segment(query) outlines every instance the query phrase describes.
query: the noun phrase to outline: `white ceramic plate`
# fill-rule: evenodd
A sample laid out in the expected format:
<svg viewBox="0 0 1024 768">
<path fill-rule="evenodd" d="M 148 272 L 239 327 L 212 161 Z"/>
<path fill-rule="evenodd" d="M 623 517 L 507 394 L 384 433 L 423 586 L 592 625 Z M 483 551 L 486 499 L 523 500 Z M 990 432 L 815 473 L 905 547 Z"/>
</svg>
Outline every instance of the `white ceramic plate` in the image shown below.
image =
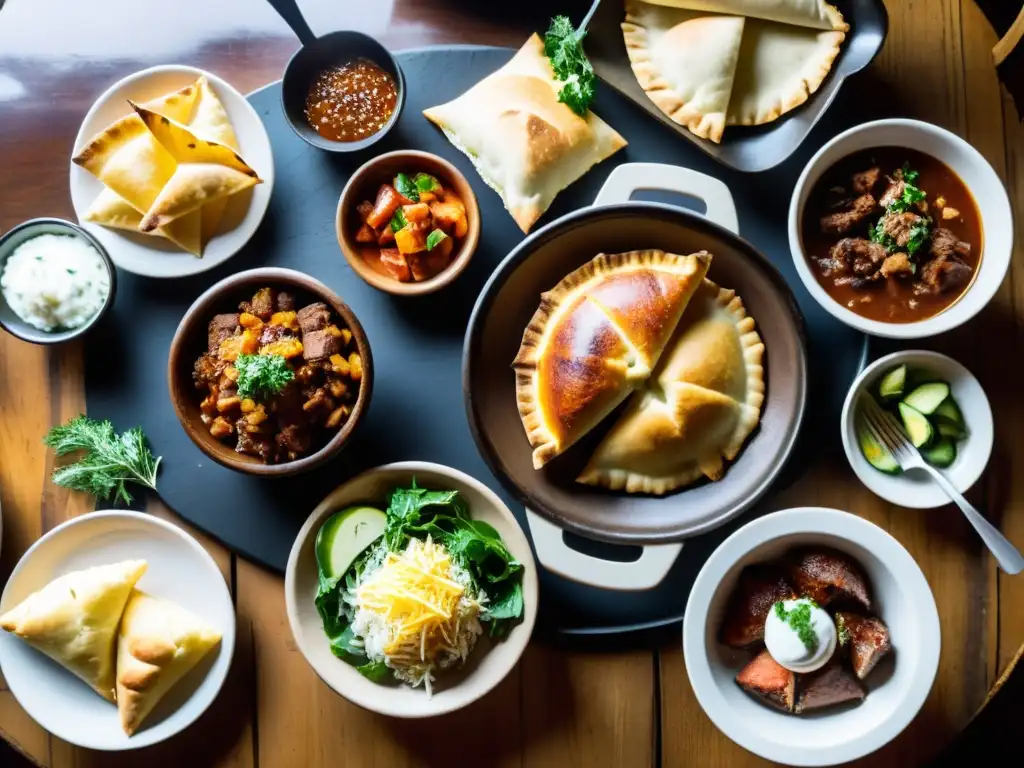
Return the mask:
<svg viewBox="0 0 1024 768">
<path fill-rule="evenodd" d="M 866 368 L 853 383 L 845 401 L 841 418 L 842 440 L 847 459 L 860 481 L 876 494 L 891 503 L 910 508 L 934 508 L 953 503 L 946 494 L 924 471 L 918 470 L 898 475 L 888 475 L 872 467 L 863 456 L 858 444 L 855 425 L 856 403 L 868 387 L 876 387 L 883 374 L 901 364 L 925 369 L 949 383 L 953 396 L 961 408 L 969 435 L 957 443 L 957 457 L 950 467 L 940 470 L 961 493 L 968 491 L 981 476 L 990 458 L 994 441 L 994 424 L 990 404 L 979 382 L 971 372 L 953 358 L 934 352 L 919 350 L 904 350 L 881 358 Z"/>
<path fill-rule="evenodd" d="M 537 569 L 527 538 L 510 511 L 492 490 L 463 472 L 438 464 L 416 461 L 391 464 L 368 470 L 340 486 L 321 502 L 303 525 L 291 550 L 285 574 L 285 594 L 287 614 L 297 647 L 320 678 L 333 690 L 359 706 L 391 717 L 420 718 L 445 714 L 472 704 L 501 682 L 515 666 L 528 643 L 536 620 L 538 601 Z M 524 617 L 502 641 L 491 641 L 485 634 L 479 638 L 464 667 L 438 672 L 431 699 L 423 689 L 390 683 L 375 683 L 362 676 L 355 668 L 332 654 L 314 603 L 318 585 L 318 572 L 315 556 L 315 540 L 321 524 L 334 512 L 362 501 L 383 508 L 386 493 L 397 486 L 408 487 L 414 477 L 420 487 L 458 490 L 468 504 L 471 517 L 489 523 L 499 532 L 509 552 L 524 565 L 523 578 Z"/>
<path fill-rule="evenodd" d="M 939 617 L 931 590 L 917 563 L 898 541 L 881 528 L 851 513 L 819 508 L 799 508 L 773 513 L 748 523 L 723 542 L 705 563 L 693 586 L 684 616 L 683 645 L 686 669 L 696 697 L 707 715 L 725 735 L 746 749 L 766 759 L 797 766 L 824 766 L 852 761 L 869 754 L 891 741 L 915 718 L 929 694 L 939 665 L 941 643 Z M 869 693 L 863 702 L 801 716 L 782 713 L 748 695 L 733 680 L 752 654 L 727 648 L 716 640 L 730 595 L 744 566 L 776 559 L 795 546 L 818 545 L 840 550 L 859 562 L 869 580 L 875 611 L 888 625 L 894 650 L 865 680 Z"/>
<path fill-rule="evenodd" d="M 202 259 L 183 251 L 166 239 L 102 226 L 84 221 L 84 214 L 103 188 L 103 184 L 83 168 L 70 162 L 70 189 L 73 206 L 80 224 L 103 243 L 115 265 L 130 272 L 150 277 L 171 278 L 195 274 L 211 269 L 228 260 L 248 242 L 262 221 L 268 206 L 274 180 L 273 157 L 269 138 L 259 115 L 241 93 L 217 76 L 196 68 L 177 65 L 165 65 L 142 70 L 119 81 L 102 94 L 89 110 L 76 137 L 72 156 L 78 153 L 93 136 L 131 111 L 126 99 L 142 102 L 185 86 L 204 74 L 226 109 L 238 138 L 241 157 L 263 178 L 263 183 L 230 198 L 218 233 L 206 244 Z"/>
<path fill-rule="evenodd" d="M 14 636 L 0 631 L 0 668 L 11 692 L 28 714 L 44 728 L 64 741 L 96 750 L 128 750 L 147 746 L 164 740 L 183 730 L 202 714 L 218 695 L 231 663 L 235 640 L 235 616 L 231 597 L 219 568 L 202 546 L 180 528 L 150 515 L 126 511 L 101 511 L 77 517 L 57 527 L 38 540 L 18 562 L 0 598 L 0 613 L 9 609 L 59 575 L 89 567 L 142 557 L 149 565 L 138 584 L 139 588 L 177 603 L 201 617 L 222 633 L 222 642 L 164 697 L 134 736 L 128 737 L 122 730 L 116 706 L 99 696 L 80 679 Z"/>
</svg>

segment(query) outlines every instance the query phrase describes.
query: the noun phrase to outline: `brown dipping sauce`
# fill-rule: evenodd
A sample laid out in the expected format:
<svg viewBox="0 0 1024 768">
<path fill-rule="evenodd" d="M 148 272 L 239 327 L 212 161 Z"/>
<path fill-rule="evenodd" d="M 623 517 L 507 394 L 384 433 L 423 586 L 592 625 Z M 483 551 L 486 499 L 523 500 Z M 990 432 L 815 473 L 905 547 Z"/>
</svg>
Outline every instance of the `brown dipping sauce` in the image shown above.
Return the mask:
<svg viewBox="0 0 1024 768">
<path fill-rule="evenodd" d="M 934 157 L 912 149 L 897 147 L 881 147 L 859 151 L 843 159 L 827 171 L 812 189 L 805 206 L 801 229 L 804 252 L 817 281 L 832 298 L 858 315 L 882 322 L 903 323 L 919 321 L 936 315 L 955 303 L 972 285 L 981 258 L 983 241 L 980 215 L 971 193 L 954 171 Z M 852 176 L 879 167 L 882 176 L 870 193 L 878 202 L 883 197 L 894 173 L 905 165 L 920 174 L 913 184 L 926 193 L 927 209 L 912 208 L 913 212 L 930 219 L 932 237 L 910 258 L 915 264 L 915 272 L 884 277 L 879 273 L 862 280 L 849 269 L 837 268 L 830 251 L 843 238 L 870 239 L 869 227 L 876 225 L 885 211 L 879 203 L 864 220 L 843 233 L 824 233 L 821 218 L 833 212 L 853 209 L 853 204 L 837 205 L 837 199 L 857 198 L 858 193 L 852 189 Z M 970 249 L 958 248 L 955 259 L 970 268 L 970 275 L 963 270 L 957 281 L 945 281 L 942 291 L 926 283 L 927 267 L 933 256 L 934 232 L 939 229 L 948 231 Z M 946 220 L 939 202 L 958 212 L 958 216 Z"/>
<path fill-rule="evenodd" d="M 368 138 L 382 129 L 395 111 L 398 94 L 394 80 L 388 73 L 366 58 L 353 61 L 325 70 L 318 75 L 307 96 L 305 114 L 310 126 L 324 138 L 341 142 L 359 141 Z"/>
</svg>

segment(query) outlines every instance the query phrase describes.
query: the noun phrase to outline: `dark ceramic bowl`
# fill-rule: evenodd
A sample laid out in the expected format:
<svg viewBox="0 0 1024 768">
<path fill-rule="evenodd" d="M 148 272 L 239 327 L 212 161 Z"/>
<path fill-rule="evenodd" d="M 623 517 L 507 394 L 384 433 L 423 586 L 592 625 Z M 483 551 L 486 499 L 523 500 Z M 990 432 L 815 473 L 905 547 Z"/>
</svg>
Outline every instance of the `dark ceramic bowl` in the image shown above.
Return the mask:
<svg viewBox="0 0 1024 768">
<path fill-rule="evenodd" d="M 312 145 L 328 151 L 344 153 L 361 151 L 373 145 L 386 135 L 397 122 L 405 102 L 405 79 L 397 60 L 384 46 L 371 37 L 359 32 L 344 30 L 305 40 L 303 45 L 292 57 L 285 69 L 281 87 L 283 109 L 288 123 L 301 138 Z M 393 77 L 397 91 L 397 100 L 394 111 L 386 124 L 376 133 L 359 141 L 345 142 L 326 139 L 314 130 L 307 121 L 305 113 L 306 100 L 311 86 L 323 70 L 359 59 L 368 59 Z"/>
<path fill-rule="evenodd" d="M 56 218 L 37 218 L 22 223 L 0 236 L 0 274 L 11 253 L 23 243 L 39 235 L 48 234 L 66 235 L 80 238 L 96 249 L 106 267 L 109 278 L 109 289 L 106 299 L 98 311 L 82 325 L 75 328 L 50 331 L 41 330 L 22 319 L 14 312 L 0 293 L 0 326 L 15 337 L 34 344 L 47 345 L 58 344 L 84 336 L 112 306 L 116 290 L 116 270 L 107 252 L 101 243 L 86 230 L 71 222 Z"/>
<path fill-rule="evenodd" d="M 627 544 L 654 544 L 675 541 L 710 530 L 738 515 L 763 495 L 780 472 L 795 443 L 804 412 L 807 386 L 807 359 L 803 321 L 790 290 L 775 267 L 746 241 L 703 217 L 675 207 L 652 203 L 631 202 L 579 210 L 535 232 L 505 258 L 485 286 L 472 313 L 463 352 L 463 380 L 468 418 L 476 444 L 496 476 L 523 504 L 564 528 L 594 539 Z M 739 293 L 765 344 L 766 396 L 760 424 L 720 481 L 695 484 L 663 497 L 625 494 L 579 484 L 574 481 L 602 435 L 614 422 L 614 416 L 539 471 L 533 468 L 531 448 L 518 413 L 512 362 L 542 293 L 554 287 L 564 276 L 602 252 L 612 253 L 655 247 L 684 255 L 704 248 L 714 256 L 708 278 Z"/>
<path fill-rule="evenodd" d="M 201 295 L 185 313 L 171 342 L 168 364 L 168 387 L 173 406 L 183 428 L 196 446 L 212 459 L 225 467 L 247 474 L 268 477 L 292 475 L 315 468 L 340 453 L 368 408 L 373 386 L 373 365 L 370 346 L 362 326 L 350 308 L 333 292 L 318 280 L 297 271 L 279 268 L 259 268 L 238 273 L 218 282 Z M 362 362 L 362 374 L 358 396 L 348 419 L 331 439 L 317 451 L 291 462 L 267 465 L 255 457 L 236 452 L 232 443 L 223 442 L 213 437 L 201 419 L 199 406 L 201 398 L 193 383 L 192 372 L 195 361 L 207 350 L 207 329 L 209 321 L 215 314 L 235 311 L 240 301 L 250 298 L 255 290 L 265 286 L 287 289 L 294 293 L 299 307 L 314 301 L 321 301 L 329 305 L 351 331 Z"/>
</svg>

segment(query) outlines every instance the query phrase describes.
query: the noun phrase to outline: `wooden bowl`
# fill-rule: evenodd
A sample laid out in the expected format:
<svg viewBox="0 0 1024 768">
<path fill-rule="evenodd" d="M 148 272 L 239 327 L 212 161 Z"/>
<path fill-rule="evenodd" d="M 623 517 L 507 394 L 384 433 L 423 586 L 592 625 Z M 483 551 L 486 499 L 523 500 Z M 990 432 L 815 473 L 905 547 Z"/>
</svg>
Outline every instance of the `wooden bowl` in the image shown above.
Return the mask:
<svg viewBox="0 0 1024 768">
<path fill-rule="evenodd" d="M 238 273 L 221 280 L 200 296 L 185 313 L 171 342 L 168 364 L 168 387 L 172 403 L 183 428 L 197 447 L 213 460 L 232 470 L 263 477 L 277 477 L 297 474 L 321 465 L 340 452 L 368 408 L 373 386 L 373 367 L 370 345 L 361 324 L 348 306 L 322 282 L 300 272 L 279 268 L 259 268 Z M 232 445 L 215 439 L 200 418 L 200 394 L 194 387 L 192 375 L 194 362 L 207 348 L 207 326 L 213 315 L 234 310 L 257 289 L 266 286 L 288 289 L 296 294 L 296 306 L 302 306 L 310 301 L 321 301 L 329 305 L 351 331 L 363 366 L 358 396 L 347 421 L 328 442 L 317 451 L 294 461 L 277 464 L 265 464 L 258 458 L 236 452 Z"/>
<path fill-rule="evenodd" d="M 476 249 L 480 232 L 480 214 L 475 194 L 465 176 L 453 165 L 435 154 L 412 150 L 400 150 L 378 156 L 357 169 L 343 189 L 337 209 L 336 222 L 337 237 L 342 251 L 351 267 L 365 282 L 378 289 L 395 295 L 410 296 L 432 293 L 451 283 L 465 268 Z M 359 225 L 356 207 L 363 200 L 374 200 L 381 184 L 390 183 L 398 172 L 425 172 L 437 177 L 442 184 L 453 188 L 465 204 L 468 222 L 467 234 L 453 253 L 451 262 L 442 272 L 426 281 L 403 283 L 378 271 L 367 262 L 362 251 L 366 246 L 355 241 L 354 234 Z"/>
</svg>

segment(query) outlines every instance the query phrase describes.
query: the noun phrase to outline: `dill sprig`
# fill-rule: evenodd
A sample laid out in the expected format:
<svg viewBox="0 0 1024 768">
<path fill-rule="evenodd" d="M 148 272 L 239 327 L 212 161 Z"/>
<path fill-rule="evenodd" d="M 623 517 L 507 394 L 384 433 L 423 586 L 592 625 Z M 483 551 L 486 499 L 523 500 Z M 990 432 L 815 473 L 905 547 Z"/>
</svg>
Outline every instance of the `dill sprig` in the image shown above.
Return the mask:
<svg viewBox="0 0 1024 768">
<path fill-rule="evenodd" d="M 140 427 L 134 427 L 118 435 L 110 421 L 92 419 L 80 414 L 64 425 L 55 427 L 48 432 L 43 441 L 48 446 L 53 447 L 58 457 L 77 452 L 84 453 L 78 460 L 60 467 L 54 471 L 52 479 L 57 485 L 75 490 L 84 491 L 104 500 L 114 497 L 130 505 L 132 498 L 126 487 L 126 483 L 133 482 L 155 490 L 157 470 L 161 459 L 154 457 L 147 444 L 145 436 Z"/>
</svg>

